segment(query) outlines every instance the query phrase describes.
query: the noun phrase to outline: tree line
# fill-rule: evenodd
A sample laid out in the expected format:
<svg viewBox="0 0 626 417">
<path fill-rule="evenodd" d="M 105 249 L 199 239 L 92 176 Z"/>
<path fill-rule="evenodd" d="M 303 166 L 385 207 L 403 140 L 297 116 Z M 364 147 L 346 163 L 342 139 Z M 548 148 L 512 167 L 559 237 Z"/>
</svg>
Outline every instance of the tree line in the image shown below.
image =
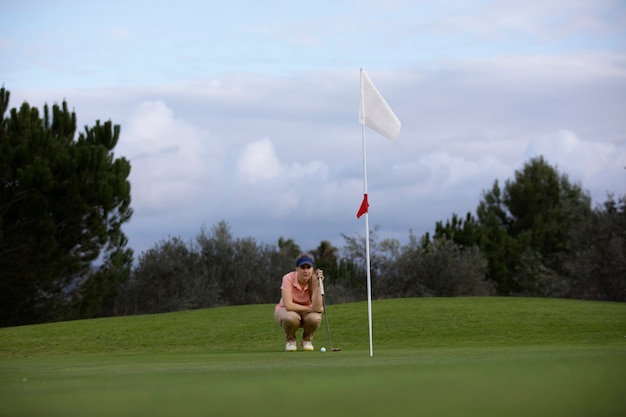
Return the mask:
<svg viewBox="0 0 626 417">
<path fill-rule="evenodd" d="M 280 237 L 276 244 L 259 243 L 252 237 L 234 237 L 224 219 L 208 229 L 202 228 L 190 243 L 176 236 L 161 241 L 135 258 L 120 227 L 132 217 L 129 182 L 130 162 L 113 154 L 121 128 L 109 122 L 88 127 L 76 137 L 76 115 L 66 105 L 44 106 L 43 117 L 26 103 L 7 114 L 9 94 L 3 87 L 0 92 L 0 322 L 3 326 L 103 316 L 153 313 L 231 305 L 277 303 L 281 276 L 294 268 L 294 258 L 304 250 L 291 238 Z M 408 244 L 378 237 L 379 226 L 370 231 L 371 290 L 374 298 L 493 295 L 555 297 L 618 301 L 626 301 L 626 198 L 609 195 L 604 203 L 594 208 L 587 192 L 539 156 L 530 160 L 502 185 L 496 180 L 490 190 L 484 191 L 475 211 L 435 223 L 434 233 L 417 236 L 408 230 Z M 327 300 L 330 304 L 365 300 L 366 294 L 365 236 L 343 236 L 344 246 L 338 249 L 325 239 L 315 248 L 303 249 L 315 258 L 316 266 L 325 269 Z"/>
</svg>

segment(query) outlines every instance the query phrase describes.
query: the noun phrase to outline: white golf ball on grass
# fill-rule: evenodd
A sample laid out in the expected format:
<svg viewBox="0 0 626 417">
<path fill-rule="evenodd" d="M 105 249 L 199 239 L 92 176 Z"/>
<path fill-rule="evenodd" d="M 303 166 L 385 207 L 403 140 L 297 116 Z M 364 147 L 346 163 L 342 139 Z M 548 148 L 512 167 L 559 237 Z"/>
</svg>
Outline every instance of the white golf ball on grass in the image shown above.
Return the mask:
<svg viewBox="0 0 626 417">
<path fill-rule="evenodd" d="M 323 348 L 320 348 L 321 353 L 322 352 L 326 352 L 326 348 L 325 347 L 321 347 Z"/>
</svg>

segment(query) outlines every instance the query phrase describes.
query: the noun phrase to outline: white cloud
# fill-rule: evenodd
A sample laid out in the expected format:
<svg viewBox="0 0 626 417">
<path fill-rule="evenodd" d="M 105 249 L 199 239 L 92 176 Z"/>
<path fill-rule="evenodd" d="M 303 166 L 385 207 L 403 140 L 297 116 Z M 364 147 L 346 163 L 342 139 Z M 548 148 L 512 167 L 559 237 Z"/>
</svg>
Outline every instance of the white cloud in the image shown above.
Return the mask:
<svg viewBox="0 0 626 417">
<path fill-rule="evenodd" d="M 567 130 L 560 131 L 540 136 L 530 142 L 525 153 L 526 160 L 541 155 L 552 165 L 556 166 L 560 173 L 567 174 L 571 181 L 580 182 L 584 189 L 589 190 L 596 203 L 600 203 L 606 200 L 608 192 L 620 195 L 626 194 L 626 146 L 622 141 L 621 146 L 608 142 L 593 142 L 580 139 L 575 132 Z"/>
<path fill-rule="evenodd" d="M 163 101 L 145 101 L 133 108 L 120 140 L 118 152 L 130 160 L 132 168 L 130 178 L 132 189 L 133 203 L 138 215 L 152 214 L 186 206 L 197 199 L 204 185 L 220 178 L 222 145 L 204 131 L 174 116 L 173 111 Z"/>
<path fill-rule="evenodd" d="M 238 200 L 241 201 L 243 195 L 254 206 L 256 211 L 278 219 L 291 215 L 297 210 L 305 215 L 309 209 L 308 201 L 313 198 L 312 194 L 325 187 L 328 182 L 328 167 L 320 161 L 281 161 L 278 156 L 271 141 L 266 138 L 246 145 L 237 162 L 237 177 L 244 183 L 237 186 Z M 240 214 L 245 215 L 249 213 L 250 205 L 244 205 Z M 235 200 L 227 200 L 227 203 L 236 204 Z M 307 154 L 300 154 L 301 158 L 306 159 Z"/>
<path fill-rule="evenodd" d="M 239 176 L 251 184 L 254 184 L 260 181 L 267 181 L 280 175 L 282 168 L 277 156 L 269 139 L 264 139 L 247 145 L 240 158 L 237 165 L 237 171 Z"/>
</svg>

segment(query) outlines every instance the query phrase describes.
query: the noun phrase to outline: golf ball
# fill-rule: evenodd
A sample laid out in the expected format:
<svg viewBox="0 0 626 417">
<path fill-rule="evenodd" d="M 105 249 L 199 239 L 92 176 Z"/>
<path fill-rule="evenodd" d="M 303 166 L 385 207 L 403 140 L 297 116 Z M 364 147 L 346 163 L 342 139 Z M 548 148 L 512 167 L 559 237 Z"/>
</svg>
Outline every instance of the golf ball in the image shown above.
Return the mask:
<svg viewBox="0 0 626 417">
<path fill-rule="evenodd" d="M 325 347 L 323 347 L 319 350 L 322 352 L 325 352 L 326 351 Z"/>
</svg>

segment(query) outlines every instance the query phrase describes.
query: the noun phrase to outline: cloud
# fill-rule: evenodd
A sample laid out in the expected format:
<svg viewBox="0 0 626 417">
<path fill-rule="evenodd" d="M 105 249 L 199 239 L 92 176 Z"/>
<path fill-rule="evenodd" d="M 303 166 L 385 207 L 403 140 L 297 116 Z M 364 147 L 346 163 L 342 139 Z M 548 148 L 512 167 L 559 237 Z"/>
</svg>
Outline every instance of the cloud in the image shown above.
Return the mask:
<svg viewBox="0 0 626 417">
<path fill-rule="evenodd" d="M 613 193 L 617 195 L 626 195 L 625 183 L 626 177 L 626 148 L 622 142 L 621 147 L 609 142 L 594 142 L 580 139 L 576 133 L 568 130 L 561 130 L 550 134 L 539 136 L 529 143 L 525 153 L 525 158 L 529 159 L 541 155 L 550 163 L 556 166 L 560 173 L 568 175 L 571 181 L 579 182 L 585 190 L 589 190 L 592 197 L 596 203 L 605 201 L 608 193 Z"/>
<path fill-rule="evenodd" d="M 215 140 L 205 131 L 174 116 L 174 112 L 163 101 L 143 101 L 133 109 L 121 135 L 118 153 L 130 160 L 132 168 L 130 178 L 132 188 L 133 204 L 138 215 L 153 215 L 184 207 L 197 200 L 204 184 L 220 177 L 222 150 L 220 142 Z"/>
<path fill-rule="evenodd" d="M 363 221 L 355 217 L 363 192 L 362 137 L 358 120 L 358 71 L 312 72 L 289 78 L 240 74 L 142 90 L 117 90 L 118 100 L 103 101 L 102 112 L 118 103 L 132 104 L 126 93 L 139 100 L 126 115 L 116 108 L 123 125 L 123 143 L 133 166 L 134 235 L 162 232 L 153 241 L 171 234 L 191 237 L 202 225 L 227 220 L 236 236 L 253 236 L 263 242 L 276 242 L 279 236 L 290 237 L 307 249 L 326 239 L 341 247 L 343 234 L 363 234 Z M 623 194 L 624 156 L 626 152 L 625 126 L 618 108 L 624 108 L 625 74 L 622 55 L 593 53 L 588 55 L 545 57 L 536 56 L 449 61 L 430 71 L 419 68 L 391 73 L 374 71 L 369 74 L 404 124 L 398 139 L 392 142 L 366 129 L 368 181 L 371 209 L 370 226 L 381 225 L 379 236 L 406 239 L 410 228 L 418 235 L 434 229 L 435 222 L 474 211 L 484 191 L 490 189 L 495 179 L 506 181 L 531 157 L 542 153 L 548 162 L 590 190 L 595 202 L 603 201 L 607 189 Z"/>
<path fill-rule="evenodd" d="M 272 144 L 268 139 L 264 139 L 247 145 L 238 162 L 237 169 L 239 176 L 249 183 L 254 184 L 260 181 L 269 180 L 276 177 L 281 173 L 282 169 L 280 162 L 274 151 Z"/>
<path fill-rule="evenodd" d="M 252 236 L 263 242 L 276 242 L 279 236 L 292 238 L 305 249 L 313 248 L 323 239 L 341 247 L 343 234 L 363 234 L 364 222 L 355 216 L 363 194 L 362 130 L 358 122 L 358 70 L 311 70 L 287 77 L 249 73 L 234 73 L 148 87 L 12 91 L 12 104 L 24 99 L 38 106 L 65 98 L 77 112 L 80 126 L 109 118 L 123 126 L 116 154 L 130 158 L 134 216 L 126 228 L 131 244 L 138 252 L 171 235 L 190 239 L 204 226 L 227 220 L 235 236 Z M 380 225 L 379 237 L 407 238 L 409 229 L 420 235 L 433 229 L 436 222 L 475 210 L 483 191 L 492 187 L 494 179 L 505 181 L 531 157 L 539 154 L 591 192 L 595 204 L 604 200 L 607 191 L 623 194 L 626 141 L 626 55 L 617 53 L 584 52 L 558 55 L 506 55 L 498 57 L 442 60 L 430 69 L 418 64 L 397 71 L 367 71 L 403 123 L 398 140 L 390 141 L 366 129 L 368 181 L 371 209 L 370 226 Z"/>
<path fill-rule="evenodd" d="M 251 203 L 241 215 L 246 215 L 253 205 L 256 212 L 261 212 L 274 218 L 283 218 L 293 214 L 297 210 L 306 216 L 309 211 L 308 201 L 312 198 L 311 194 L 319 192 L 330 180 L 328 176 L 328 168 L 323 162 L 314 160 L 306 162 L 307 154 L 299 155 L 304 161 L 281 161 L 275 151 L 272 142 L 266 138 L 247 144 L 239 156 L 237 164 L 237 173 L 240 183 L 236 185 L 236 189 Z M 231 198 L 228 203 L 237 204 Z"/>
</svg>

